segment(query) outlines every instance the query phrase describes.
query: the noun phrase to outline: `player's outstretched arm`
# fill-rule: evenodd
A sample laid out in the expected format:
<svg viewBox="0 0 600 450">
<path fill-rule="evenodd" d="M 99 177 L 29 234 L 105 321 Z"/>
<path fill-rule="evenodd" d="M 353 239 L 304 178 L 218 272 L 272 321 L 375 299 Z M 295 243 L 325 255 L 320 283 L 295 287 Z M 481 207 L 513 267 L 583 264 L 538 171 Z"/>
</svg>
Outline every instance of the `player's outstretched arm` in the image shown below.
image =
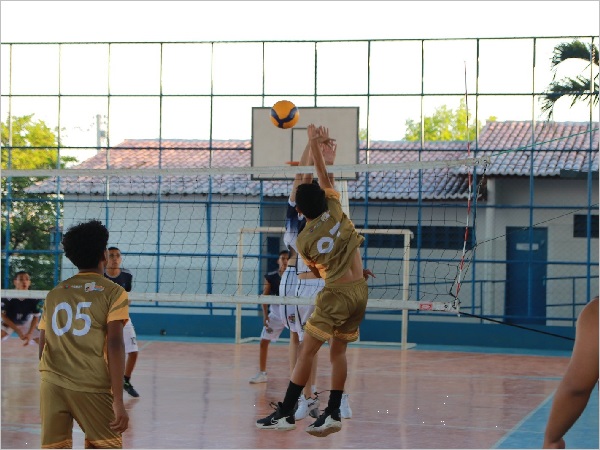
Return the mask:
<svg viewBox="0 0 600 450">
<path fill-rule="evenodd" d="M 596 297 L 582 310 L 577 321 L 575 342 L 573 352 L 566 372 L 557 389 L 546 427 L 543 448 L 565 448 L 564 436 L 581 415 L 599 378 L 599 367 L 598 298 Z"/>
<path fill-rule="evenodd" d="M 295 175 L 294 181 L 291 192 L 290 197 L 290 201 L 295 202 L 295 196 L 297 188 L 301 184 L 307 184 L 312 182 L 313 176 L 311 171 L 307 173 L 300 173 Z M 299 166 L 312 166 L 313 162 L 312 157 L 310 150 L 310 140 L 305 147 L 300 159 Z"/>
<path fill-rule="evenodd" d="M 328 130 L 322 127 L 317 128 L 314 124 L 310 124 L 307 129 L 308 136 L 311 149 L 311 153 L 316 171 L 319 181 L 319 185 L 324 189 L 334 189 L 333 180 L 330 178 L 326 168 L 326 164 L 324 154 L 324 150 L 327 151 L 323 146 L 333 145 L 328 137 Z M 326 139 L 327 143 L 322 142 Z"/>
</svg>

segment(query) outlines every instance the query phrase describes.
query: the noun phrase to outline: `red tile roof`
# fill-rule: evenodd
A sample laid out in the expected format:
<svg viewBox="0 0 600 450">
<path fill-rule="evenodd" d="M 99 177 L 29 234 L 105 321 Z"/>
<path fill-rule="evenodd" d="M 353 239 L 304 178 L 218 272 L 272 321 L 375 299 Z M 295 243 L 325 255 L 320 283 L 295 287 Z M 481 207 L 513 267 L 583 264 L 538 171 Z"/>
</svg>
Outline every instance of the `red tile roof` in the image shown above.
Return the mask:
<svg viewBox="0 0 600 450">
<path fill-rule="evenodd" d="M 587 172 L 590 164 L 592 171 L 598 172 L 598 123 L 557 123 L 553 122 L 537 123 L 533 129 L 531 122 L 489 122 L 482 130 L 478 140 L 470 143 L 471 156 L 488 156 L 491 162 L 486 168 L 486 176 L 528 176 L 533 166 L 534 176 L 557 176 L 564 170 Z M 251 160 L 251 140 L 229 140 L 211 141 L 203 140 L 145 140 L 131 139 L 101 152 L 73 168 L 84 169 L 132 169 L 155 168 L 165 168 L 249 167 Z M 419 142 L 401 141 L 371 141 L 368 160 L 373 164 L 402 163 L 419 161 L 454 160 L 467 158 L 467 142 L 425 142 L 422 150 Z M 459 167 L 451 169 L 423 169 L 421 195 L 423 199 L 459 199 L 468 197 L 467 168 Z M 413 172 L 402 170 L 393 172 L 370 172 L 369 199 L 418 199 L 418 185 Z M 261 183 L 250 180 L 245 174 L 213 177 L 212 192 L 216 194 L 259 195 Z M 163 176 L 161 192 L 167 194 L 205 194 L 209 191 L 208 176 L 195 177 Z M 111 193 L 119 194 L 155 193 L 156 178 L 138 176 L 111 182 Z M 63 178 L 60 189 L 65 193 L 104 193 L 104 180 L 71 181 Z M 263 194 L 270 196 L 288 196 L 290 181 L 263 181 Z M 350 199 L 364 198 L 364 172 L 357 180 L 348 182 Z M 366 161 L 366 145 L 362 141 L 359 156 L 360 164 Z M 52 183 L 47 180 L 35 190 L 46 192 Z M 478 166 L 479 173 L 483 172 L 483 166 Z"/>
</svg>

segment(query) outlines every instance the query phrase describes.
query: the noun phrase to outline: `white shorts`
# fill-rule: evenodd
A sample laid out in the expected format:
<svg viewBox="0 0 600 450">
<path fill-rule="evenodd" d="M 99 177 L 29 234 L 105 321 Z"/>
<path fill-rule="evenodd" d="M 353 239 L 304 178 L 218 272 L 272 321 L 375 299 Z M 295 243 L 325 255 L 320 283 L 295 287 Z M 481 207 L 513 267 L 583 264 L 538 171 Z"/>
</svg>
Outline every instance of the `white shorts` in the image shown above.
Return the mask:
<svg viewBox="0 0 600 450">
<path fill-rule="evenodd" d="M 17 329 L 18 327 L 24 335 L 29 331 L 33 317 L 30 317 L 26 322 L 20 325 L 17 325 Z M 8 334 L 1 340 L 7 340 L 14 332 L 14 330 L 2 322 L 1 329 Z M 39 338 L 40 334 L 39 328 L 35 327 L 32 333 L 31 340 Z"/>
<path fill-rule="evenodd" d="M 279 296 L 295 296 L 298 280 L 295 267 L 288 266 L 282 275 L 279 288 Z M 285 315 L 281 316 L 285 318 Z"/>
<path fill-rule="evenodd" d="M 269 340 L 275 343 L 280 336 L 284 328 L 284 324 L 280 315 L 280 305 L 275 305 L 271 304 L 273 305 L 269 305 L 268 328 L 264 326 L 261 333 L 261 340 Z"/>
<path fill-rule="evenodd" d="M 138 347 L 136 335 L 134 327 L 132 323 L 131 318 L 125 325 L 123 329 L 123 334 L 125 349 L 126 354 L 134 352 L 138 352 Z"/>
<path fill-rule="evenodd" d="M 315 308 L 315 305 L 281 305 L 281 316 L 285 318 L 285 325 L 290 331 L 298 334 L 300 343 L 303 339 L 304 333 L 304 326 Z M 318 292 L 324 287 L 324 280 L 319 278 L 317 279 L 297 279 L 296 290 L 291 294 L 297 297 L 315 297 Z"/>
</svg>

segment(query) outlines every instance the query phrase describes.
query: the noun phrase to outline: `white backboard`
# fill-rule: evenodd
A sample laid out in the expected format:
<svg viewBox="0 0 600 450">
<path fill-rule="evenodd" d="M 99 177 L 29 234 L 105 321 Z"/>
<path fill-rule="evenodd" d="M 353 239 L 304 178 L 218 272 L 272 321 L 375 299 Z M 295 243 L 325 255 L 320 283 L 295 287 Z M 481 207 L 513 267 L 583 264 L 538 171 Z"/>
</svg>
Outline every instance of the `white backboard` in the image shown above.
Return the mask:
<svg viewBox="0 0 600 450">
<path fill-rule="evenodd" d="M 329 135 L 337 141 L 337 153 L 335 165 L 347 165 L 358 164 L 358 137 L 359 107 L 299 107 L 299 121 L 292 129 L 281 129 L 272 124 L 270 117 L 270 107 L 253 107 L 252 112 L 252 153 L 251 166 L 256 167 L 288 167 L 287 161 L 299 161 L 308 141 L 307 132 L 307 125 L 312 124 L 329 128 Z M 253 176 L 253 179 L 280 179 L 291 178 L 275 171 L 268 175 L 262 174 Z M 356 179 L 356 172 L 349 172 L 340 174 L 336 173 L 336 179 Z"/>
</svg>

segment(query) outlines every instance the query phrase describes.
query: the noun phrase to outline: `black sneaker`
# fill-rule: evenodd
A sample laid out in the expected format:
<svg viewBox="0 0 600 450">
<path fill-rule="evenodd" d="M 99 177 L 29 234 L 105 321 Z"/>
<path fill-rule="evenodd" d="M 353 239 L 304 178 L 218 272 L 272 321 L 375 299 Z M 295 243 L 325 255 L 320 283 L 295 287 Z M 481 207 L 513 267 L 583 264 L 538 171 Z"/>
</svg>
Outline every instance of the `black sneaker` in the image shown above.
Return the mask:
<svg viewBox="0 0 600 450">
<path fill-rule="evenodd" d="M 307 427 L 305 431 L 314 436 L 323 437 L 341 430 L 342 426 L 340 414 L 340 410 L 338 409 L 330 412 L 327 407 L 314 423 Z"/>
<path fill-rule="evenodd" d="M 286 431 L 288 430 L 292 430 L 296 428 L 295 424 L 294 413 L 292 412 L 287 416 L 283 414 L 281 410 L 282 406 L 281 401 L 277 404 L 271 403 L 272 406 L 276 408 L 275 412 L 268 416 L 262 419 L 256 421 L 257 428 L 262 429 L 269 429 Z"/>
<path fill-rule="evenodd" d="M 136 398 L 139 397 L 139 394 L 132 385 L 129 381 L 124 381 L 123 389 L 131 396 Z"/>
</svg>

